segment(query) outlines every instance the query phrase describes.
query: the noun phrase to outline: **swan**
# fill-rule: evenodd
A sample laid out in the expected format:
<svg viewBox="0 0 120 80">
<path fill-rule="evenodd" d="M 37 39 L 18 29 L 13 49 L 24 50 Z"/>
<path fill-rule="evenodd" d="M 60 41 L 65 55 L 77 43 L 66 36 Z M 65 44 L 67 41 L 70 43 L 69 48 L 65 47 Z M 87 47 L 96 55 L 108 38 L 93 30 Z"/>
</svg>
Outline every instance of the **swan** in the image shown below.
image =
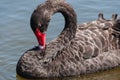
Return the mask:
<svg viewBox="0 0 120 80">
<path fill-rule="evenodd" d="M 48 0 L 44 3 L 39 5 L 34 11 L 31 17 L 30 23 L 33 31 L 38 41 L 39 45 L 40 46 L 35 46 L 35 47 L 26 51 L 20 58 L 17 64 L 16 69 L 16 73 L 21 76 L 27 78 L 44 78 L 57 77 L 76 76 L 78 75 L 90 73 L 97 72 L 113 68 L 120 65 L 120 49 L 119 51 L 120 45 L 120 19 L 118 19 L 117 14 L 113 14 L 111 19 L 105 19 L 102 13 L 99 13 L 98 18 L 96 20 L 78 25 L 77 24 L 77 17 L 75 12 L 71 6 L 64 0 Z M 65 26 L 63 30 L 57 38 L 46 44 L 46 33 L 51 17 L 56 13 L 61 13 L 63 16 L 65 20 Z"/>
</svg>

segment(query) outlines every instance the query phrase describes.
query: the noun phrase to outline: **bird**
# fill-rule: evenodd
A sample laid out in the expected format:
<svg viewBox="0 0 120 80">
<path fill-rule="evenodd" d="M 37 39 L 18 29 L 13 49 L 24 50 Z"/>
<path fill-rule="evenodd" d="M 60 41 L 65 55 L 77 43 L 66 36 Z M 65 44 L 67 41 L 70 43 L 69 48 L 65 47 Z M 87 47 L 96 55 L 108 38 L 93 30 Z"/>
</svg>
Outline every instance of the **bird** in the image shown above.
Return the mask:
<svg viewBox="0 0 120 80">
<path fill-rule="evenodd" d="M 101 71 L 111 69 L 120 65 L 120 19 L 118 18 L 118 14 L 112 14 L 112 18 L 110 19 L 105 19 L 103 15 L 103 13 L 99 13 L 97 19 L 95 20 L 84 23 L 77 25 L 77 16 L 74 10 L 71 5 L 64 0 L 48 0 L 43 3 L 39 5 L 38 6 L 33 12 L 31 16 L 30 22 L 31 28 L 37 39 L 39 45 L 32 48 L 26 51 L 20 58 L 16 66 L 16 73 L 21 76 L 27 78 L 32 79 L 32 78 L 36 79 L 41 78 L 64 77 L 73 76 L 78 76 L 82 74 L 92 73 Z M 58 36 L 58 37 L 47 43 L 46 42 L 46 34 L 49 23 L 52 17 L 52 16 L 57 13 L 61 13 L 63 16 L 65 21 L 65 25 L 62 31 Z M 59 26 L 60 25 L 56 26 L 59 27 Z"/>
</svg>

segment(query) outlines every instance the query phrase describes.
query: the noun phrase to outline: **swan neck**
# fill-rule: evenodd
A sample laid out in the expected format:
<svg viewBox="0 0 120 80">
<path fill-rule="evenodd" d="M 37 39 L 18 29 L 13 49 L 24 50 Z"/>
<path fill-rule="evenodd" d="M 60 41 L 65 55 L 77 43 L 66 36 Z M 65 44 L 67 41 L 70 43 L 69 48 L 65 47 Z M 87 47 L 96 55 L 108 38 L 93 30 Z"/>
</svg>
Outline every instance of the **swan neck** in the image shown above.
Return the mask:
<svg viewBox="0 0 120 80">
<path fill-rule="evenodd" d="M 56 7 L 54 4 L 53 8 L 54 6 L 53 11 L 54 11 L 53 14 L 57 13 L 61 13 L 64 17 L 65 21 L 65 25 L 63 31 L 62 31 L 60 36 L 63 36 L 62 34 L 64 34 L 64 38 L 65 37 L 69 39 L 67 40 L 70 40 L 74 38 L 75 36 L 77 25 L 77 21 L 76 17 L 77 17 L 75 12 L 71 6 L 67 3 L 65 2 L 60 3 L 56 4 Z M 63 38 L 62 37 L 62 39 L 63 39 Z"/>
</svg>

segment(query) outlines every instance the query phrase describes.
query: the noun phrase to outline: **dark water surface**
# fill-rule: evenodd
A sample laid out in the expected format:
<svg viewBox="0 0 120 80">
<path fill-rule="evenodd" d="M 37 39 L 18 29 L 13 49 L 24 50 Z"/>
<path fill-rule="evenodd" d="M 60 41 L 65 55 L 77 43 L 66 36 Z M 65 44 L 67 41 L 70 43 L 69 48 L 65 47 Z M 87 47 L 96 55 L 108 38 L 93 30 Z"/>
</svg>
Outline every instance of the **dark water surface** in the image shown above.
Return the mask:
<svg viewBox="0 0 120 80">
<path fill-rule="evenodd" d="M 31 48 L 38 44 L 37 43 L 36 39 L 30 27 L 29 23 L 31 15 L 33 11 L 36 7 L 39 4 L 45 1 L 46 0 L 0 0 L 0 80 L 27 80 L 22 78 L 16 75 L 16 65 L 18 60 L 23 53 L 30 48 Z M 65 0 L 72 5 L 74 9 L 77 14 L 78 24 L 81 23 L 91 21 L 97 19 L 98 14 L 99 12 L 103 12 L 106 18 L 109 19 L 113 13 L 118 13 L 116 14 L 120 15 L 120 0 Z M 72 78 L 73 77 L 67 78 L 62 79 L 64 80 L 106 80 L 120 80 L 120 68 L 115 68 L 117 69 L 114 69 L 97 73 L 86 75 L 80 77 L 76 77 Z M 57 14 L 53 16 L 51 21 L 49 27 L 47 34 L 47 42 L 51 40 L 57 36 L 60 33 L 64 26 L 64 19 L 61 14 Z M 61 79 L 57 79 L 60 80 L 62 80 Z"/>
</svg>

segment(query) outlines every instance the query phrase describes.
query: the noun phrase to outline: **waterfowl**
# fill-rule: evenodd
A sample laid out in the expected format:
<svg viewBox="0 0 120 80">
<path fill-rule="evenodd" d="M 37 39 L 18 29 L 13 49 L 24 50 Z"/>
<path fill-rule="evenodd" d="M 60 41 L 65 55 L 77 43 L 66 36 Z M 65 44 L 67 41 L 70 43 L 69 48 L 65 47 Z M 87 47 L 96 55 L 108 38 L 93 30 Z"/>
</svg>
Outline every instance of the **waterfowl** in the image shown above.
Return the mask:
<svg viewBox="0 0 120 80">
<path fill-rule="evenodd" d="M 120 45 L 119 47 L 120 41 L 120 19 L 117 18 L 117 14 L 113 14 L 111 19 L 109 20 L 108 20 L 104 18 L 102 13 L 99 14 L 97 19 L 93 21 L 77 25 L 77 17 L 75 12 L 71 6 L 63 0 L 54 0 L 56 1 L 51 0 L 47 0 L 46 2 L 38 6 L 34 11 L 31 17 L 30 23 L 32 29 L 34 33 L 37 38 L 39 44 L 40 45 L 28 50 L 22 55 L 17 64 L 16 70 L 17 74 L 23 77 L 28 78 L 44 78 L 55 77 L 76 76 L 82 74 L 91 73 L 100 71 L 113 68 L 120 65 L 120 49 L 119 51 Z M 61 13 L 65 19 L 65 26 L 63 30 L 57 38 L 46 44 L 46 33 L 51 17 L 56 13 Z"/>
</svg>

